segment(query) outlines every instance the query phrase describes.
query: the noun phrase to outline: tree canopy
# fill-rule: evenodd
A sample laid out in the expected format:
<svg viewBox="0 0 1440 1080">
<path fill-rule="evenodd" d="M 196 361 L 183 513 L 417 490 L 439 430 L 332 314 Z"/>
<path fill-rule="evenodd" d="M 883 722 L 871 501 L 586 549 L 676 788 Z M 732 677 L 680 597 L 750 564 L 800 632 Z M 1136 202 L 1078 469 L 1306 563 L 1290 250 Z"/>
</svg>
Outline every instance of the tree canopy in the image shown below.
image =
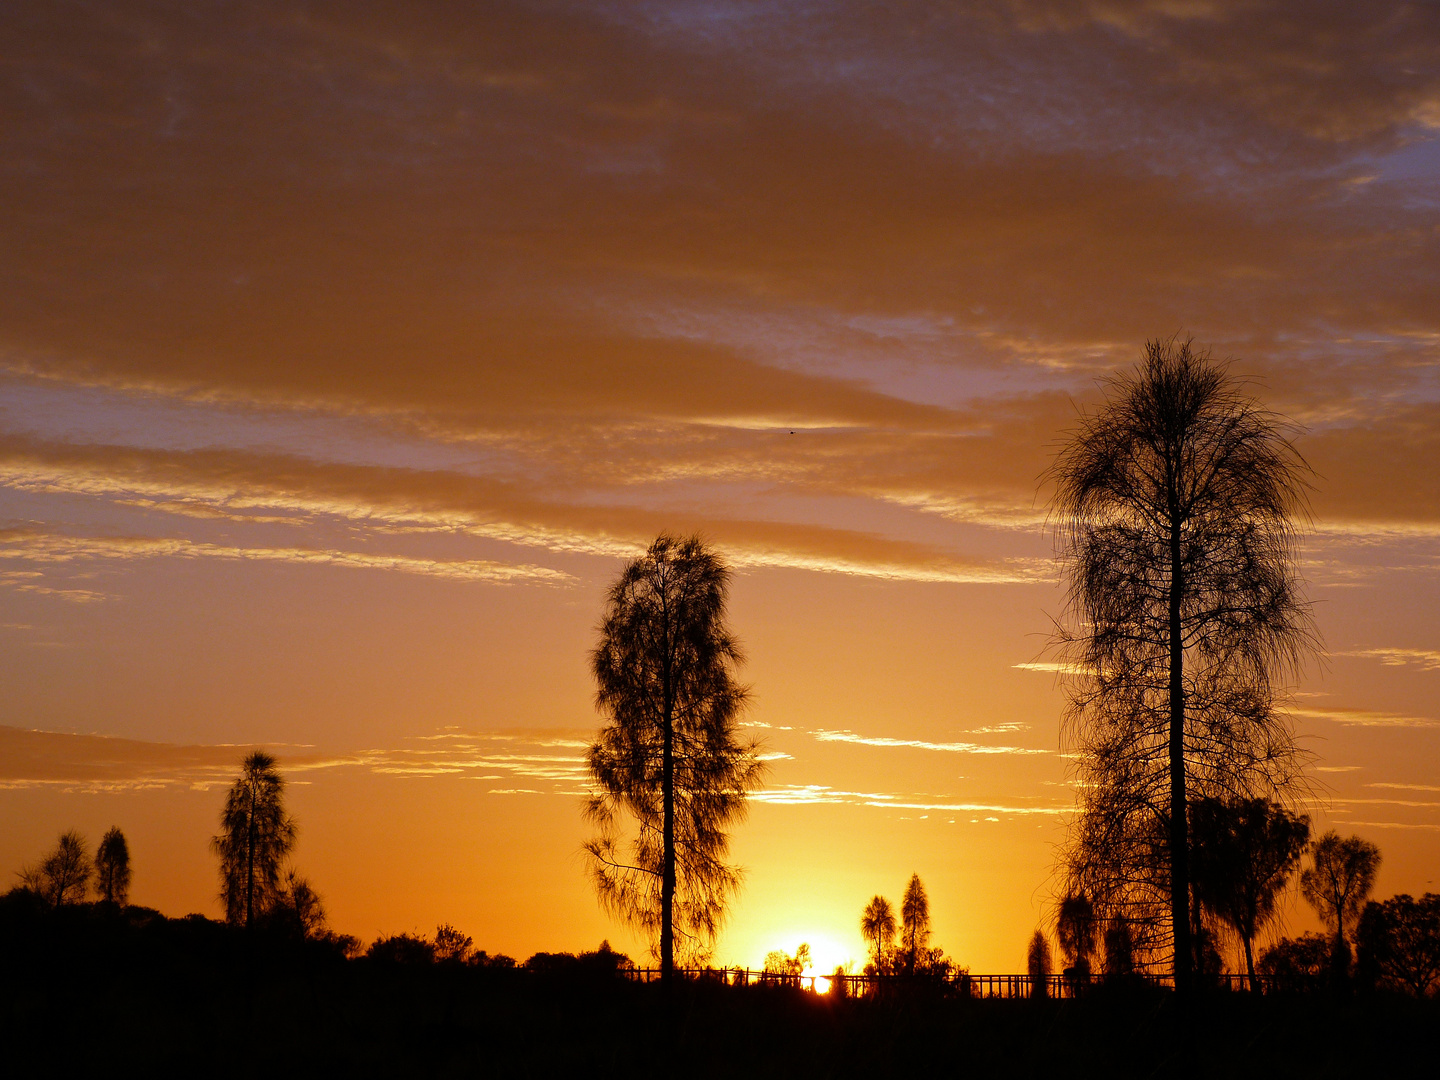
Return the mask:
<svg viewBox="0 0 1440 1080">
<path fill-rule="evenodd" d="M 1332 960 L 1337 978 L 1343 979 L 1348 970 L 1350 954 L 1346 931 L 1357 922 L 1372 889 L 1381 860 L 1379 847 L 1357 836 L 1343 837 L 1331 829 L 1313 844 L 1311 865 L 1302 872 L 1300 884 L 1303 896 L 1312 905 L 1332 936 L 1333 947 Z"/>
<path fill-rule="evenodd" d="M 744 655 L 725 622 L 730 572 L 698 536 L 682 539 L 663 534 L 639 557 L 626 566 L 609 593 L 591 666 L 597 683 L 596 705 L 608 719 L 588 752 L 589 773 L 597 790 L 585 807 L 599 834 L 586 844 L 592 879 L 605 906 L 651 935 L 666 978 L 673 969 L 676 946 L 693 960 L 706 955 L 741 878 L 738 869 L 728 863 L 729 829 L 745 816 L 748 793 L 760 786 L 763 768 L 756 745 L 739 739 L 737 723 L 748 694 L 735 675 Z M 628 839 L 621 834 L 628 819 L 635 827 Z"/>
<path fill-rule="evenodd" d="M 286 813 L 283 803 L 284 782 L 271 755 L 257 751 L 244 759 L 239 777 L 228 791 L 221 816 L 221 833 L 212 839 L 212 848 L 220 859 L 221 899 L 228 922 L 249 926 L 272 905 L 279 892 L 282 861 L 294 845 L 297 830 L 293 819 Z"/>
<path fill-rule="evenodd" d="M 1180 988 L 1188 984 L 1191 957 L 1188 805 L 1198 797 L 1275 797 L 1294 786 L 1302 766 L 1288 721 L 1275 702 L 1286 674 L 1297 671 L 1313 640 L 1296 567 L 1296 522 L 1305 512 L 1306 466 L 1288 440 L 1284 423 L 1247 397 L 1227 368 L 1180 340 L 1150 342 L 1138 370 L 1111 379 L 1104 404 L 1084 417 L 1055 460 L 1053 513 L 1069 588 L 1067 614 L 1056 637 L 1070 673 L 1067 742 L 1075 749 L 1080 806 L 1064 852 L 1070 891 L 1086 893 L 1102 912 L 1124 918 L 1142 954 L 1153 962 L 1168 953 Z"/>
</svg>

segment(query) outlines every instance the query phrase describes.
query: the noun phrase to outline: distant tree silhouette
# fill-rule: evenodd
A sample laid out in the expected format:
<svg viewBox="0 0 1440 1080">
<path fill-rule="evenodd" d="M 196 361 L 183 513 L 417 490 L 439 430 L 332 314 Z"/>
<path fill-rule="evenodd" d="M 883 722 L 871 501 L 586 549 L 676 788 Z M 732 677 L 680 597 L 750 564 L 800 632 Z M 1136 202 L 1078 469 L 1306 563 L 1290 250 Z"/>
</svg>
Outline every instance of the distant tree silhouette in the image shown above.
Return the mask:
<svg viewBox="0 0 1440 1080">
<path fill-rule="evenodd" d="M 1128 923 L 1122 918 L 1113 918 L 1106 924 L 1102 937 L 1105 973 L 1107 979 L 1114 980 L 1129 979 L 1135 972 L 1134 945 Z"/>
<path fill-rule="evenodd" d="M 1076 749 L 1080 807 L 1064 853 L 1072 889 L 1142 932 L 1146 955 L 1169 953 L 1179 990 L 1190 984 L 1190 838 L 1186 808 L 1193 799 L 1209 795 L 1271 796 L 1297 781 L 1300 762 L 1289 724 L 1274 705 L 1276 676 L 1297 670 L 1313 639 L 1297 573 L 1294 518 L 1303 512 L 1306 466 L 1287 441 L 1281 421 L 1243 396 L 1223 365 L 1174 339 L 1149 343 L 1138 371 L 1111 379 L 1106 403 L 1084 418 L 1049 472 L 1057 487 L 1053 507 L 1069 587 L 1068 614 L 1056 637 L 1069 671 L 1068 743 Z"/>
<path fill-rule="evenodd" d="M 284 781 L 278 773 L 274 757 L 257 751 L 243 761 L 241 775 L 228 791 L 221 818 L 221 833 L 212 839 L 212 848 L 220 859 L 221 899 L 228 923 L 252 927 L 256 917 L 269 908 L 279 888 L 281 864 L 294 845 L 297 826 L 283 808 Z"/>
<path fill-rule="evenodd" d="M 449 924 L 440 924 L 437 928 L 434 939 L 435 960 L 442 962 L 464 963 L 468 960 L 473 950 L 473 939 Z M 602 950 L 609 950 L 608 941 L 602 944 Z"/>
<path fill-rule="evenodd" d="M 912 874 L 901 903 L 901 946 L 907 973 L 913 974 L 918 962 L 923 962 L 931 931 L 931 921 L 927 894 L 918 874 Z"/>
<path fill-rule="evenodd" d="M 896 921 L 889 901 L 883 896 L 875 895 L 867 905 L 862 915 L 861 928 L 863 938 L 869 943 L 873 962 L 877 972 L 884 971 L 891 952 L 897 931 Z"/>
<path fill-rule="evenodd" d="M 1351 955 L 1345 931 L 1356 923 L 1373 887 L 1381 860 L 1380 850 L 1375 845 L 1357 836 L 1343 838 L 1332 829 L 1313 844 L 1312 865 L 1303 871 L 1300 879 L 1302 895 L 1313 906 L 1332 936 L 1331 966 L 1332 976 L 1338 984 L 1343 984 L 1348 977 Z"/>
<path fill-rule="evenodd" d="M 1252 992 L 1260 992 L 1254 961 L 1253 944 L 1256 934 L 1274 915 L 1276 902 L 1297 867 L 1310 839 L 1309 820 L 1265 799 L 1242 800 L 1202 799 L 1193 804 L 1190 811 L 1193 846 L 1194 891 L 1201 904 L 1234 930 L 1242 942 Z"/>
<path fill-rule="evenodd" d="M 266 925 L 285 934 L 305 940 L 317 940 L 329 937 L 328 921 L 322 900 L 308 879 L 289 868 L 266 903 L 263 915 Z"/>
<path fill-rule="evenodd" d="M 127 841 L 119 827 L 112 827 L 104 835 L 96 853 L 95 862 L 96 889 L 102 901 L 124 906 L 127 901 L 131 877 L 130 861 Z"/>
<path fill-rule="evenodd" d="M 1308 933 L 1298 938 L 1284 938 L 1262 953 L 1257 964 L 1258 974 L 1267 980 L 1273 991 L 1290 994 L 1318 992 L 1325 987 L 1332 962 L 1333 944 L 1331 939 L 1320 934 Z"/>
<path fill-rule="evenodd" d="M 1052 972 L 1052 961 L 1049 943 L 1043 931 L 1037 929 L 1031 938 L 1027 952 L 1027 970 L 1031 985 L 1031 998 L 1043 998 L 1048 996 L 1049 988 L 1049 979 Z"/>
<path fill-rule="evenodd" d="M 1357 928 L 1357 969 L 1364 971 L 1370 981 L 1384 989 L 1394 990 L 1422 997 L 1440 993 L 1440 895 L 1428 893 L 1417 900 L 1407 894 L 1397 895 L 1386 901 L 1366 903 Z"/>
<path fill-rule="evenodd" d="M 398 935 L 377 938 L 367 949 L 365 956 L 375 962 L 388 965 L 425 965 L 433 963 L 436 958 L 434 943 L 424 936 L 403 933 Z"/>
<path fill-rule="evenodd" d="M 52 908 L 85 901 L 93 869 L 85 840 L 79 832 L 73 829 L 65 831 L 59 838 L 56 849 L 36 866 L 23 870 L 20 875 L 24 887 L 37 894 Z"/>
<path fill-rule="evenodd" d="M 698 537 L 680 539 L 662 534 L 642 556 L 627 565 L 610 591 L 591 665 L 597 682 L 597 707 L 609 718 L 588 754 L 589 772 L 599 792 L 587 801 L 586 813 L 600 834 L 586 844 L 593 881 L 605 907 L 651 934 L 665 982 L 672 978 L 677 938 L 693 960 L 705 956 L 741 876 L 728 862 L 729 828 L 745 816 L 748 793 L 759 786 L 763 769 L 755 744 L 740 742 L 735 725 L 748 693 L 735 677 L 743 652 L 724 622 L 730 572 Z M 633 818 L 638 830 L 628 843 L 622 840 L 622 818 Z"/>
<path fill-rule="evenodd" d="M 764 975 L 797 985 L 806 968 L 810 966 L 812 961 L 811 949 L 808 943 L 802 943 L 792 957 L 781 950 L 774 950 L 766 954 L 763 970 Z"/>
<path fill-rule="evenodd" d="M 1094 908 L 1087 896 L 1082 893 L 1067 895 L 1062 901 L 1059 908 L 1056 928 L 1059 947 L 1067 974 L 1078 982 L 1087 982 L 1091 973 L 1091 961 L 1097 946 L 1097 929 Z"/>
</svg>

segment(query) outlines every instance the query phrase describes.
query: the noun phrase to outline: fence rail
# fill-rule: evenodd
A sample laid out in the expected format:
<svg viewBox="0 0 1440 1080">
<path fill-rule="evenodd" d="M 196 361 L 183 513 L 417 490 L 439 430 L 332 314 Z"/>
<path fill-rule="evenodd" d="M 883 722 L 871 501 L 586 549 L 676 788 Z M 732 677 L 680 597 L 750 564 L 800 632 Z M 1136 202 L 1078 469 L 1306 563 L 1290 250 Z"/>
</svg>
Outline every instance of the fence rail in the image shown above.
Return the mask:
<svg viewBox="0 0 1440 1080">
<path fill-rule="evenodd" d="M 791 975 L 740 968 L 676 968 L 675 976 L 689 980 L 706 981 L 735 986 L 790 986 L 822 994 L 837 989 L 837 981 L 843 982 L 843 995 L 857 997 L 883 994 L 890 988 L 898 989 L 908 984 L 935 985 L 956 996 L 983 999 L 1077 998 L 1106 985 L 1104 976 L 1077 979 L 1067 975 L 1051 975 L 1038 980 L 1027 974 L 971 974 L 962 972 L 943 976 L 851 974 L 839 975 Z M 1247 975 L 1221 975 L 1210 977 L 1216 989 L 1233 992 L 1249 992 L 1252 988 Z M 661 980 L 660 968 L 635 968 L 625 969 L 624 974 L 632 980 L 648 983 Z M 1153 987 L 1169 989 L 1173 983 L 1169 976 L 1136 976 L 1131 977 Z M 1262 976 L 1257 979 L 1262 993 L 1269 991 L 1267 979 Z"/>
</svg>

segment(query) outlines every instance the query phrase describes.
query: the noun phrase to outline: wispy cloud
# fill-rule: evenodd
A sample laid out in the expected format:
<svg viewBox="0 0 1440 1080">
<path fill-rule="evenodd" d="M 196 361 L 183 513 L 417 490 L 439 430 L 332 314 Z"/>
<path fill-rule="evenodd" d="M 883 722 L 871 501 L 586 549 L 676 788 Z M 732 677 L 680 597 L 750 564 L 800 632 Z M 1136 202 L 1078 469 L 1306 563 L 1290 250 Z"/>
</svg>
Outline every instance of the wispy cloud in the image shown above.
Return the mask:
<svg viewBox="0 0 1440 1080">
<path fill-rule="evenodd" d="M 781 805 L 848 805 L 897 810 L 916 810 L 936 812 L 1004 814 L 1010 816 L 1054 816 L 1073 812 L 1073 805 L 1029 805 L 1010 803 L 984 803 L 893 793 L 852 791 L 819 784 L 786 784 L 768 788 L 752 796 L 754 802 Z"/>
<path fill-rule="evenodd" d="M 1433 719 L 1406 715 L 1347 708 L 1325 709 L 1290 708 L 1292 715 L 1302 718 L 1327 721 L 1349 726 L 1408 728 L 1429 728 L 1440 727 L 1440 722 Z"/>
<path fill-rule="evenodd" d="M 1440 670 L 1440 650 L 1433 650 L 1406 648 L 1378 648 L 1337 652 L 1330 654 L 1336 656 L 1375 659 L 1385 666 L 1414 666 L 1424 670 Z"/>
<path fill-rule="evenodd" d="M 96 792 L 184 787 L 203 790 L 233 780 L 240 758 L 252 747 L 233 745 L 177 745 L 105 736 L 59 733 L 0 727 L 0 788 L 48 788 Z M 379 775 L 409 778 L 455 777 L 491 781 L 546 781 L 553 793 L 582 795 L 587 774 L 583 754 L 572 752 L 589 744 L 571 735 L 542 732 L 473 732 L 446 736 L 439 743 L 429 736 L 408 739 L 399 747 L 366 749 L 336 754 L 270 746 L 286 775 L 300 776 L 337 770 L 357 770 Z"/>
<path fill-rule="evenodd" d="M 876 747 L 915 749 L 948 753 L 994 755 L 1047 755 L 1055 752 L 1051 750 L 965 742 L 935 742 L 923 740 L 861 735 L 851 731 L 819 729 L 811 732 L 814 738 L 822 742 L 834 742 Z"/>
<path fill-rule="evenodd" d="M 1031 661 L 1011 665 L 1012 669 L 1063 674 L 1082 674 L 1087 670 L 1086 666 L 1071 663 L 1055 661 Z"/>
<path fill-rule="evenodd" d="M 1337 818 L 1335 823 L 1355 827 L 1365 827 L 1387 829 L 1429 831 L 1440 831 L 1440 823 L 1410 823 L 1369 821 Z"/>
<path fill-rule="evenodd" d="M 106 537 L 79 537 L 28 529 L 0 529 L 0 557 L 38 563 L 67 563 L 82 560 L 117 560 L 155 558 L 215 559 L 282 562 L 305 565 L 393 571 L 457 580 L 498 583 L 523 582 L 559 585 L 574 580 L 562 571 L 526 564 L 513 564 L 487 560 L 447 560 L 401 555 L 289 546 L 239 546 L 208 543 L 179 538 L 132 536 Z M 23 591 L 80 593 L 85 590 L 63 590 L 24 583 L 15 587 Z"/>
</svg>

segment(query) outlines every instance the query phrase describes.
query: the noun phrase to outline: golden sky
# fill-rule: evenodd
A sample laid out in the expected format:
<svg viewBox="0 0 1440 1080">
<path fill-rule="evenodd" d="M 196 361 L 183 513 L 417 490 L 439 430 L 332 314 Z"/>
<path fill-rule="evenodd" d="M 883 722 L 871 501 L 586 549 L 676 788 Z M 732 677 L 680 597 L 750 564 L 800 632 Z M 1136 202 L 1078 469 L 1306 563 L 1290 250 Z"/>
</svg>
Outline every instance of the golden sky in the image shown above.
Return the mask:
<svg viewBox="0 0 1440 1080">
<path fill-rule="evenodd" d="M 0 866 L 8 875 L 69 827 L 126 829 L 135 861 L 134 899 L 176 914 L 219 911 L 209 839 L 231 770 L 252 744 L 279 755 L 302 830 L 295 863 L 315 881 L 339 929 L 365 937 L 453 922 L 493 953 L 640 945 L 600 912 L 582 874 L 583 747 L 597 726 L 586 662 L 607 583 L 660 530 L 704 532 L 736 567 L 731 623 L 748 650 L 753 724 L 771 759 L 769 783 L 734 842 L 748 879 L 716 956 L 736 964 L 809 940 L 822 963 L 863 958 L 857 918 L 872 893 L 898 897 L 912 871 L 928 884 L 939 944 L 974 970 L 1014 970 L 1053 897 L 1052 860 L 1073 796 L 1060 743 L 1061 696 L 1043 650 L 1060 598 L 1039 476 L 1103 375 L 1136 360 L 1145 338 L 1192 333 L 1305 430 L 1297 444 L 1318 473 L 1303 563 L 1326 651 L 1296 689 L 1295 720 L 1315 759 L 1316 823 L 1366 835 L 1385 852 L 1378 893 L 1435 891 L 1440 816 L 1440 12 L 1432 5 L 995 0 L 988 3 L 212 3 L 122 1 L 0 7 Z"/>
</svg>

